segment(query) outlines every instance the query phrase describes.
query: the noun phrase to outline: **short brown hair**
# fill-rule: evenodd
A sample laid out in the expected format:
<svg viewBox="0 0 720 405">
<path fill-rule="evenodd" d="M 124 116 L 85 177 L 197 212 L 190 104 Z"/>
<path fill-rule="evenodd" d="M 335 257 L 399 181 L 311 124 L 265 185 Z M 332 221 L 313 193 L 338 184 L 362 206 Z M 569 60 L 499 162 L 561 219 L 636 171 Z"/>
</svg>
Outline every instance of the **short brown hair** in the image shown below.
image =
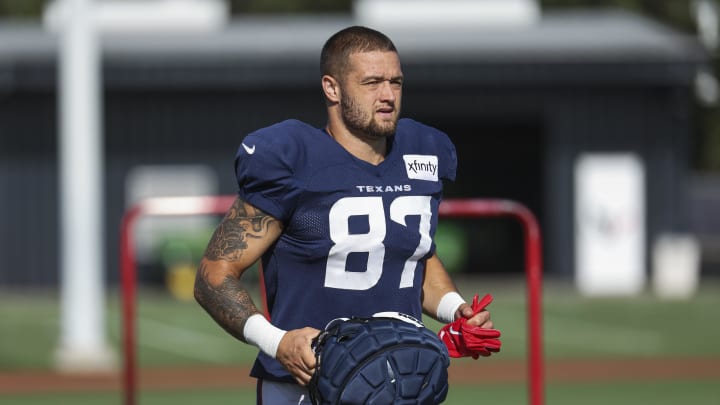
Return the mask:
<svg viewBox="0 0 720 405">
<path fill-rule="evenodd" d="M 346 73 L 348 66 L 349 56 L 354 53 L 378 51 L 398 52 L 389 37 L 378 31 L 362 26 L 351 26 L 336 33 L 328 39 L 322 49 L 321 53 L 320 66 L 322 75 L 329 75 L 339 79 Z"/>
</svg>

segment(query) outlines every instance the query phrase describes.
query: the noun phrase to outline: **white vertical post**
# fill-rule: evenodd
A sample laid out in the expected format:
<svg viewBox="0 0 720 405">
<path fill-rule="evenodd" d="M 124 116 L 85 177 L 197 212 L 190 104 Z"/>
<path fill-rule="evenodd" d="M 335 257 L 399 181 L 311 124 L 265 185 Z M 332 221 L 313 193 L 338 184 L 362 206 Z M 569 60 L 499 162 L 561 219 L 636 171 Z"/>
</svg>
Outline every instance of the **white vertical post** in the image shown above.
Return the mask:
<svg viewBox="0 0 720 405">
<path fill-rule="evenodd" d="M 105 333 L 104 253 L 103 198 L 103 145 L 101 133 L 100 116 L 101 107 L 98 39 L 93 20 L 91 0 L 65 0 L 60 33 L 59 62 L 59 110 L 60 114 L 59 161 L 61 286 L 61 322 L 60 339 L 57 355 L 57 366 L 63 371 L 98 371 L 113 367 L 113 355 L 106 342 Z"/>
</svg>

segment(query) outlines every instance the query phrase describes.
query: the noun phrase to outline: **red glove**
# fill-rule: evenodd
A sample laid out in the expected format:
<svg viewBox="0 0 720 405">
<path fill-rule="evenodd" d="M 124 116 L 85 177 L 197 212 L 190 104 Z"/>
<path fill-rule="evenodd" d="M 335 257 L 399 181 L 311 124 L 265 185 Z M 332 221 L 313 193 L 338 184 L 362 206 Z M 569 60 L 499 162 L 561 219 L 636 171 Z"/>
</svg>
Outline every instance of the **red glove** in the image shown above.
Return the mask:
<svg viewBox="0 0 720 405">
<path fill-rule="evenodd" d="M 446 324 L 438 333 L 439 337 L 447 347 L 450 357 L 465 357 L 470 356 L 476 359 L 480 356 L 486 357 L 491 355 L 494 352 L 499 352 L 501 345 L 499 338 L 501 334 L 499 330 L 479 327 L 467 324 L 467 318 L 461 317 L 453 322 Z M 491 303 L 493 299 L 490 294 L 486 294 L 479 303 L 477 293 L 473 299 L 471 307 L 474 315 L 485 309 L 485 307 Z"/>
</svg>

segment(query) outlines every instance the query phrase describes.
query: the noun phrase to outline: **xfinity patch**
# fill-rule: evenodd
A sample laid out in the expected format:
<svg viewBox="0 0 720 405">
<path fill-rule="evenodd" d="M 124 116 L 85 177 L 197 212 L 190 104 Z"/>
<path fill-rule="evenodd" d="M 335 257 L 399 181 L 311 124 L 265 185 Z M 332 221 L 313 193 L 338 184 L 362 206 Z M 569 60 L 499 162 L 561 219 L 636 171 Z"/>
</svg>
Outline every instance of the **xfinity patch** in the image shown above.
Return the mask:
<svg viewBox="0 0 720 405">
<path fill-rule="evenodd" d="M 438 181 L 438 158 L 434 155 L 403 155 L 403 157 L 408 178 L 413 179 L 432 181 Z"/>
</svg>

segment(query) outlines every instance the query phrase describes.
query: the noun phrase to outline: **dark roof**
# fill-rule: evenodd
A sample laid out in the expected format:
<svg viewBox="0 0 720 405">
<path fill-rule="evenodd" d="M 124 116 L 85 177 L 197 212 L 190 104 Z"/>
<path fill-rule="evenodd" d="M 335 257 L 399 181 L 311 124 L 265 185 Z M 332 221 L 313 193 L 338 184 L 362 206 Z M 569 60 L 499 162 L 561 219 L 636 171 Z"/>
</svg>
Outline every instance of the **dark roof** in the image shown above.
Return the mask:
<svg viewBox="0 0 720 405">
<path fill-rule="evenodd" d="M 522 28 L 469 28 L 441 29 L 375 27 L 388 34 L 396 44 L 405 65 L 515 65 L 587 65 L 668 64 L 674 66 L 694 66 L 704 61 L 706 56 L 694 38 L 637 15 L 617 10 L 584 11 L 545 12 L 536 24 Z M 228 26 L 217 32 L 191 35 L 145 35 L 107 36 L 103 38 L 105 64 L 111 71 L 109 81 L 122 80 L 124 69 L 182 69 L 186 73 L 199 72 L 208 67 L 229 67 L 242 70 L 244 66 L 255 72 L 251 82 L 263 81 L 262 72 L 256 72 L 260 66 L 273 66 L 265 79 L 277 81 L 279 73 L 289 83 L 311 73 L 315 84 L 320 49 L 325 40 L 337 30 L 355 23 L 350 16 L 301 16 L 276 17 L 258 16 L 234 18 Z M 0 24 L 0 85 L 10 77 L 21 77 L 18 67 L 55 61 L 57 35 L 45 31 L 39 23 L 6 22 Z M 157 81 L 170 80 L 172 74 L 152 75 L 145 79 Z M 213 80 L 231 79 L 232 73 L 225 76 L 213 72 Z M 127 76 L 128 84 L 134 80 L 146 81 L 141 78 Z"/>
</svg>

